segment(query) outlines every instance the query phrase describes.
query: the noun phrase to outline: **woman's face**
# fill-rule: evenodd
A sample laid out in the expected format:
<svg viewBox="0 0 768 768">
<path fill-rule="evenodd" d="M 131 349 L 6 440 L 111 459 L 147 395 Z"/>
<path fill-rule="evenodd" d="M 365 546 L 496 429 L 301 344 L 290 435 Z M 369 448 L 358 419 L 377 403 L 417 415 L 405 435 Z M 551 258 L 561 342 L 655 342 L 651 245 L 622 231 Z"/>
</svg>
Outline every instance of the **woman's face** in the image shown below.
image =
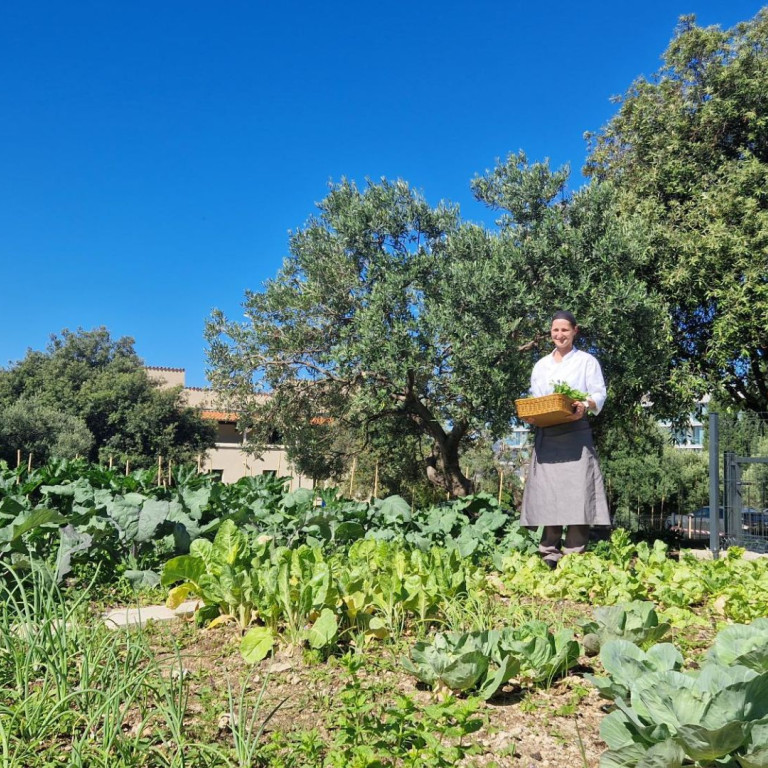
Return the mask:
<svg viewBox="0 0 768 768">
<path fill-rule="evenodd" d="M 577 333 L 578 327 L 571 324 L 568 320 L 560 319 L 556 319 L 552 321 L 550 333 L 551 337 L 556 349 L 562 354 L 566 354 L 572 349 L 574 340 Z"/>
</svg>

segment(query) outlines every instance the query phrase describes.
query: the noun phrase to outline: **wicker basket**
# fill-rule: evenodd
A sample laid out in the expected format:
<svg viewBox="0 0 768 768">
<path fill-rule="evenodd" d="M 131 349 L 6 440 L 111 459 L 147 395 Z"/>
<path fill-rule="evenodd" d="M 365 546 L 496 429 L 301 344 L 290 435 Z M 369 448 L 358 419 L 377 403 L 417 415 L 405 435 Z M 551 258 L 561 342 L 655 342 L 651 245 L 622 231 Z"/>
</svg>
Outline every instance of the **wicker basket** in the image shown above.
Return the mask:
<svg viewBox="0 0 768 768">
<path fill-rule="evenodd" d="M 574 414 L 573 405 L 574 401 L 571 397 L 561 394 L 551 394 L 546 396 L 517 399 L 515 403 L 518 417 L 530 420 L 536 427 L 551 426 L 564 423 Z"/>
</svg>

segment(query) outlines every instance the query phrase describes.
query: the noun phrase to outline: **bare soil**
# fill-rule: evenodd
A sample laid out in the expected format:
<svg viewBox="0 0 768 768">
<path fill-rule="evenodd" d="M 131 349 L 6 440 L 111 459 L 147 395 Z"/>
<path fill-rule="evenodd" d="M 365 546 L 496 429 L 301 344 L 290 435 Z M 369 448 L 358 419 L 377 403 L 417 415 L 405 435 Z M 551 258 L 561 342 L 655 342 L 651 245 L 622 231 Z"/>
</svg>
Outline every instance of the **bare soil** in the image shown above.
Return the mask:
<svg viewBox="0 0 768 768">
<path fill-rule="evenodd" d="M 333 739 L 327 725 L 330 715 L 340 707 L 339 695 L 350 676 L 335 657 L 320 662 L 300 650 L 284 649 L 255 666 L 246 665 L 239 652 L 240 632 L 232 626 L 200 631 L 187 621 L 153 625 L 148 631 L 157 654 L 170 675 L 182 674 L 190 680 L 187 729 L 202 741 L 228 740 L 228 684 L 237 699 L 243 682 L 248 686 L 246 700 L 252 707 L 260 696 L 258 723 L 277 707 L 265 730 L 264 739 L 275 733 L 317 730 L 326 743 Z M 517 768 L 540 768 L 568 766 L 579 768 L 598 766 L 599 756 L 606 747 L 598 733 L 606 702 L 579 675 L 591 669 L 591 660 L 586 658 L 571 676 L 554 682 L 549 688 L 522 688 L 512 680 L 491 701 L 482 703 L 479 714 L 485 722 L 481 730 L 467 737 L 480 751 L 464 764 L 474 766 L 513 766 Z M 391 703 L 399 692 L 425 707 L 436 701 L 434 694 L 401 668 L 398 655 L 391 645 L 370 645 L 365 648 L 365 664 L 357 674 L 364 689 L 370 685 L 372 698 L 382 704 Z M 404 653 L 410 643 L 406 638 L 402 647 Z"/>
</svg>

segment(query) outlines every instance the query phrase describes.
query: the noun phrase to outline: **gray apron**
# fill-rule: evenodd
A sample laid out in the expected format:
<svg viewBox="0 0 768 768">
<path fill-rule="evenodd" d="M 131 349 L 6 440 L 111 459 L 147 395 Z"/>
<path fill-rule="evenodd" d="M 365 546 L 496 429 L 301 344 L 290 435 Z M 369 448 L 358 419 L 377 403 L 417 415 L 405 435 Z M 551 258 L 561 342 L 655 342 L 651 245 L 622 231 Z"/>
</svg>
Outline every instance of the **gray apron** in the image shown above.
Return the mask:
<svg viewBox="0 0 768 768">
<path fill-rule="evenodd" d="M 610 525 L 610 517 L 602 477 L 593 443 L 592 432 L 587 418 L 550 427 L 536 428 L 533 452 L 525 485 L 520 521 L 522 525 L 535 527 L 541 525 Z"/>
</svg>

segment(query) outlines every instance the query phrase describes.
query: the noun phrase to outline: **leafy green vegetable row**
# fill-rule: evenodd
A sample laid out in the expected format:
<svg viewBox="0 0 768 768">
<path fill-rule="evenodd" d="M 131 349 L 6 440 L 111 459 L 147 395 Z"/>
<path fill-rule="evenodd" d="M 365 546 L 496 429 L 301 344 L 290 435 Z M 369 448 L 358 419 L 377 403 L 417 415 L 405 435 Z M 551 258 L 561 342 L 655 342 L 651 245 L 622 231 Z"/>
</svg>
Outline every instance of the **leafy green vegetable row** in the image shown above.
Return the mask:
<svg viewBox="0 0 768 768">
<path fill-rule="evenodd" d="M 611 605 L 637 600 L 650 600 L 665 608 L 668 614 L 676 612 L 690 614 L 690 608 L 708 605 L 729 619 L 742 622 L 768 615 L 768 562 L 764 559 L 748 560 L 743 558 L 743 549 L 732 547 L 718 560 L 699 559 L 690 553 L 683 553 L 678 561 L 668 557 L 668 546 L 657 540 L 651 548 L 646 542 L 633 543 L 625 531 L 621 529 L 613 532 L 610 542 L 582 555 L 565 557 L 554 572 L 542 573 L 540 558 L 511 550 L 494 560 L 501 573 L 501 588 L 512 594 L 529 595 L 553 600 L 562 599 L 596 604 Z"/>
</svg>

